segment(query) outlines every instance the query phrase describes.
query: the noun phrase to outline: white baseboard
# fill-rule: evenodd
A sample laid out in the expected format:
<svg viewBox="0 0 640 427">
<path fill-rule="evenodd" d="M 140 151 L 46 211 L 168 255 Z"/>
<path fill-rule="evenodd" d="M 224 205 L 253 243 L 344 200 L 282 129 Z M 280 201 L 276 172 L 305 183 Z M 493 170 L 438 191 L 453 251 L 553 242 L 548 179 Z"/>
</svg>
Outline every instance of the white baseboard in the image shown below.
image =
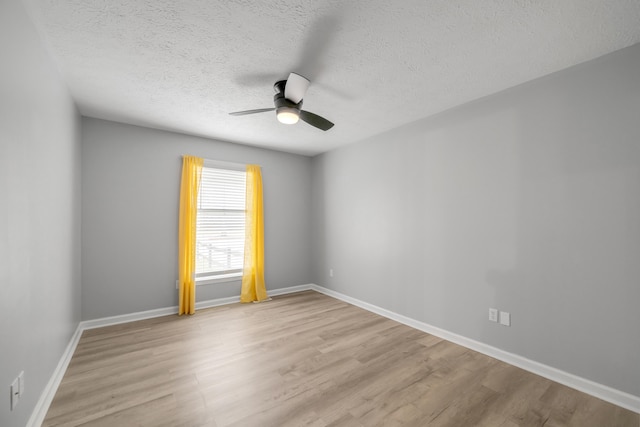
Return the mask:
<svg viewBox="0 0 640 427">
<path fill-rule="evenodd" d="M 79 323 L 82 330 L 86 330 L 125 323 L 141 320 L 164 316 L 178 313 L 178 306 L 150 310 L 121 315 L 107 317 L 83 321 Z"/>
<path fill-rule="evenodd" d="M 102 318 L 80 322 L 81 330 L 91 329 L 142 320 L 174 314 L 178 313 L 178 306 L 168 307 L 145 311 L 121 315 Z M 241 302 L 239 296 L 234 296 L 196 302 L 196 310 Z M 312 289 L 312 285 L 310 284 L 291 286 L 291 287 L 268 290 L 268 294 L 274 296 L 304 291 Z"/>
<path fill-rule="evenodd" d="M 276 289 L 269 291 L 268 290 L 269 295 L 274 296 L 299 292 L 310 290 L 316 285 L 308 284 L 304 284 L 306 285 L 301 285 L 284 288 Z"/>
<path fill-rule="evenodd" d="M 26 427 L 40 427 L 45 417 L 51 403 L 60 384 L 73 355 L 82 334 L 83 329 L 78 325 L 67 346 L 60 360 L 39 399 L 27 423 Z"/>
<path fill-rule="evenodd" d="M 416 320 L 320 286 L 312 284 L 311 289 L 398 322 L 473 350 L 518 367 L 556 382 L 578 390 L 640 414 L 640 397 L 618 390 L 552 367 L 503 350 Z"/>
</svg>

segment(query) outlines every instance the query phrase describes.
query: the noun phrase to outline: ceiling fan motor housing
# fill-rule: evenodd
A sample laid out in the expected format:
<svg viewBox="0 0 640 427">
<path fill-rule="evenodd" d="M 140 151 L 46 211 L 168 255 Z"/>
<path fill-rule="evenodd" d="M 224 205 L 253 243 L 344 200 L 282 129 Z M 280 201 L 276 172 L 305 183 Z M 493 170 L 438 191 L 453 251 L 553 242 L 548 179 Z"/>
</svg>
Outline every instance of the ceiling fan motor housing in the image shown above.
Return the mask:
<svg viewBox="0 0 640 427">
<path fill-rule="evenodd" d="M 277 110 L 284 107 L 298 110 L 299 111 L 301 110 L 303 102 L 302 99 L 299 103 L 295 103 L 285 98 L 284 93 L 284 89 L 286 84 L 286 80 L 275 82 L 274 87 L 276 93 L 274 96 L 274 103 Z"/>
</svg>

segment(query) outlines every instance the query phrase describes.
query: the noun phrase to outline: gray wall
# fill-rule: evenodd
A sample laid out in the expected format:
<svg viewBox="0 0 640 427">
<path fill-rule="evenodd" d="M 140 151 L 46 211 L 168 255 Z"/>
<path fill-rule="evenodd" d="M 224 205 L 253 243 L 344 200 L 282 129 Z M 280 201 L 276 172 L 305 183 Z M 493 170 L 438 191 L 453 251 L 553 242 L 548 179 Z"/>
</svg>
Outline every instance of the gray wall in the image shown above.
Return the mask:
<svg viewBox="0 0 640 427">
<path fill-rule="evenodd" d="M 313 282 L 323 286 L 401 314 L 615 388 L 640 397 L 640 147 L 640 44 L 601 58 L 358 143 L 313 158 Z M 488 322 L 488 307 L 496 307 L 512 314 L 511 328 Z"/>
<path fill-rule="evenodd" d="M 1 0 L 0 5 L 0 353 L 0 425 L 4 427 L 24 427 L 80 321 L 80 119 L 72 101 L 21 2 L 17 0 Z M 12 413 L 9 408 L 9 385 L 22 369 L 25 373 L 25 393 L 17 408 Z"/>
<path fill-rule="evenodd" d="M 262 165 L 264 193 L 265 229 L 265 278 L 268 290 L 310 283 L 310 250 L 311 160 L 307 157 L 88 118 L 82 118 L 82 284 L 82 319 L 92 319 L 172 306 L 178 303 L 175 284 L 177 274 L 178 197 L 183 153 L 210 159 L 241 163 L 253 163 Z M 197 286 L 196 301 L 240 295 L 240 282 Z"/>
</svg>

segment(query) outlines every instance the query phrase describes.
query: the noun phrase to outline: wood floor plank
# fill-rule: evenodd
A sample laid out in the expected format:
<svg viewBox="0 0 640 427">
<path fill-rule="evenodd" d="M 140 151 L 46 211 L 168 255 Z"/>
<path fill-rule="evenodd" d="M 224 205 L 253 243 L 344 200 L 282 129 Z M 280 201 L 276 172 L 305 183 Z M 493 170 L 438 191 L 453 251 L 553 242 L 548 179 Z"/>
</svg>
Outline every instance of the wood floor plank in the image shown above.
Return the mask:
<svg viewBox="0 0 640 427">
<path fill-rule="evenodd" d="M 278 296 L 263 304 L 235 304 L 198 311 L 195 316 L 167 316 L 85 331 L 82 336 L 42 426 L 182 426 L 186 427 L 259 426 L 483 426 L 490 427 L 559 426 L 601 426 L 640 427 L 640 415 L 478 353 L 313 291 Z"/>
</svg>

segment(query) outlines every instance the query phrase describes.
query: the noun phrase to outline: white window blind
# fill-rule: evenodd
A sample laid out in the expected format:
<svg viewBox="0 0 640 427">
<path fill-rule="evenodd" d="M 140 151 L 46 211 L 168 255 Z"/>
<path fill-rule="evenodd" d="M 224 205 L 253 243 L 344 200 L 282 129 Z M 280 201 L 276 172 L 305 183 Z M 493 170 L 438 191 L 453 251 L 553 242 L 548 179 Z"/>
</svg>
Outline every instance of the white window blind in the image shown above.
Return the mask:
<svg viewBox="0 0 640 427">
<path fill-rule="evenodd" d="M 245 171 L 203 167 L 198 202 L 196 242 L 196 280 L 203 280 L 230 277 L 240 275 L 242 271 L 244 258 L 245 224 L 245 198 L 246 176 Z"/>
</svg>

